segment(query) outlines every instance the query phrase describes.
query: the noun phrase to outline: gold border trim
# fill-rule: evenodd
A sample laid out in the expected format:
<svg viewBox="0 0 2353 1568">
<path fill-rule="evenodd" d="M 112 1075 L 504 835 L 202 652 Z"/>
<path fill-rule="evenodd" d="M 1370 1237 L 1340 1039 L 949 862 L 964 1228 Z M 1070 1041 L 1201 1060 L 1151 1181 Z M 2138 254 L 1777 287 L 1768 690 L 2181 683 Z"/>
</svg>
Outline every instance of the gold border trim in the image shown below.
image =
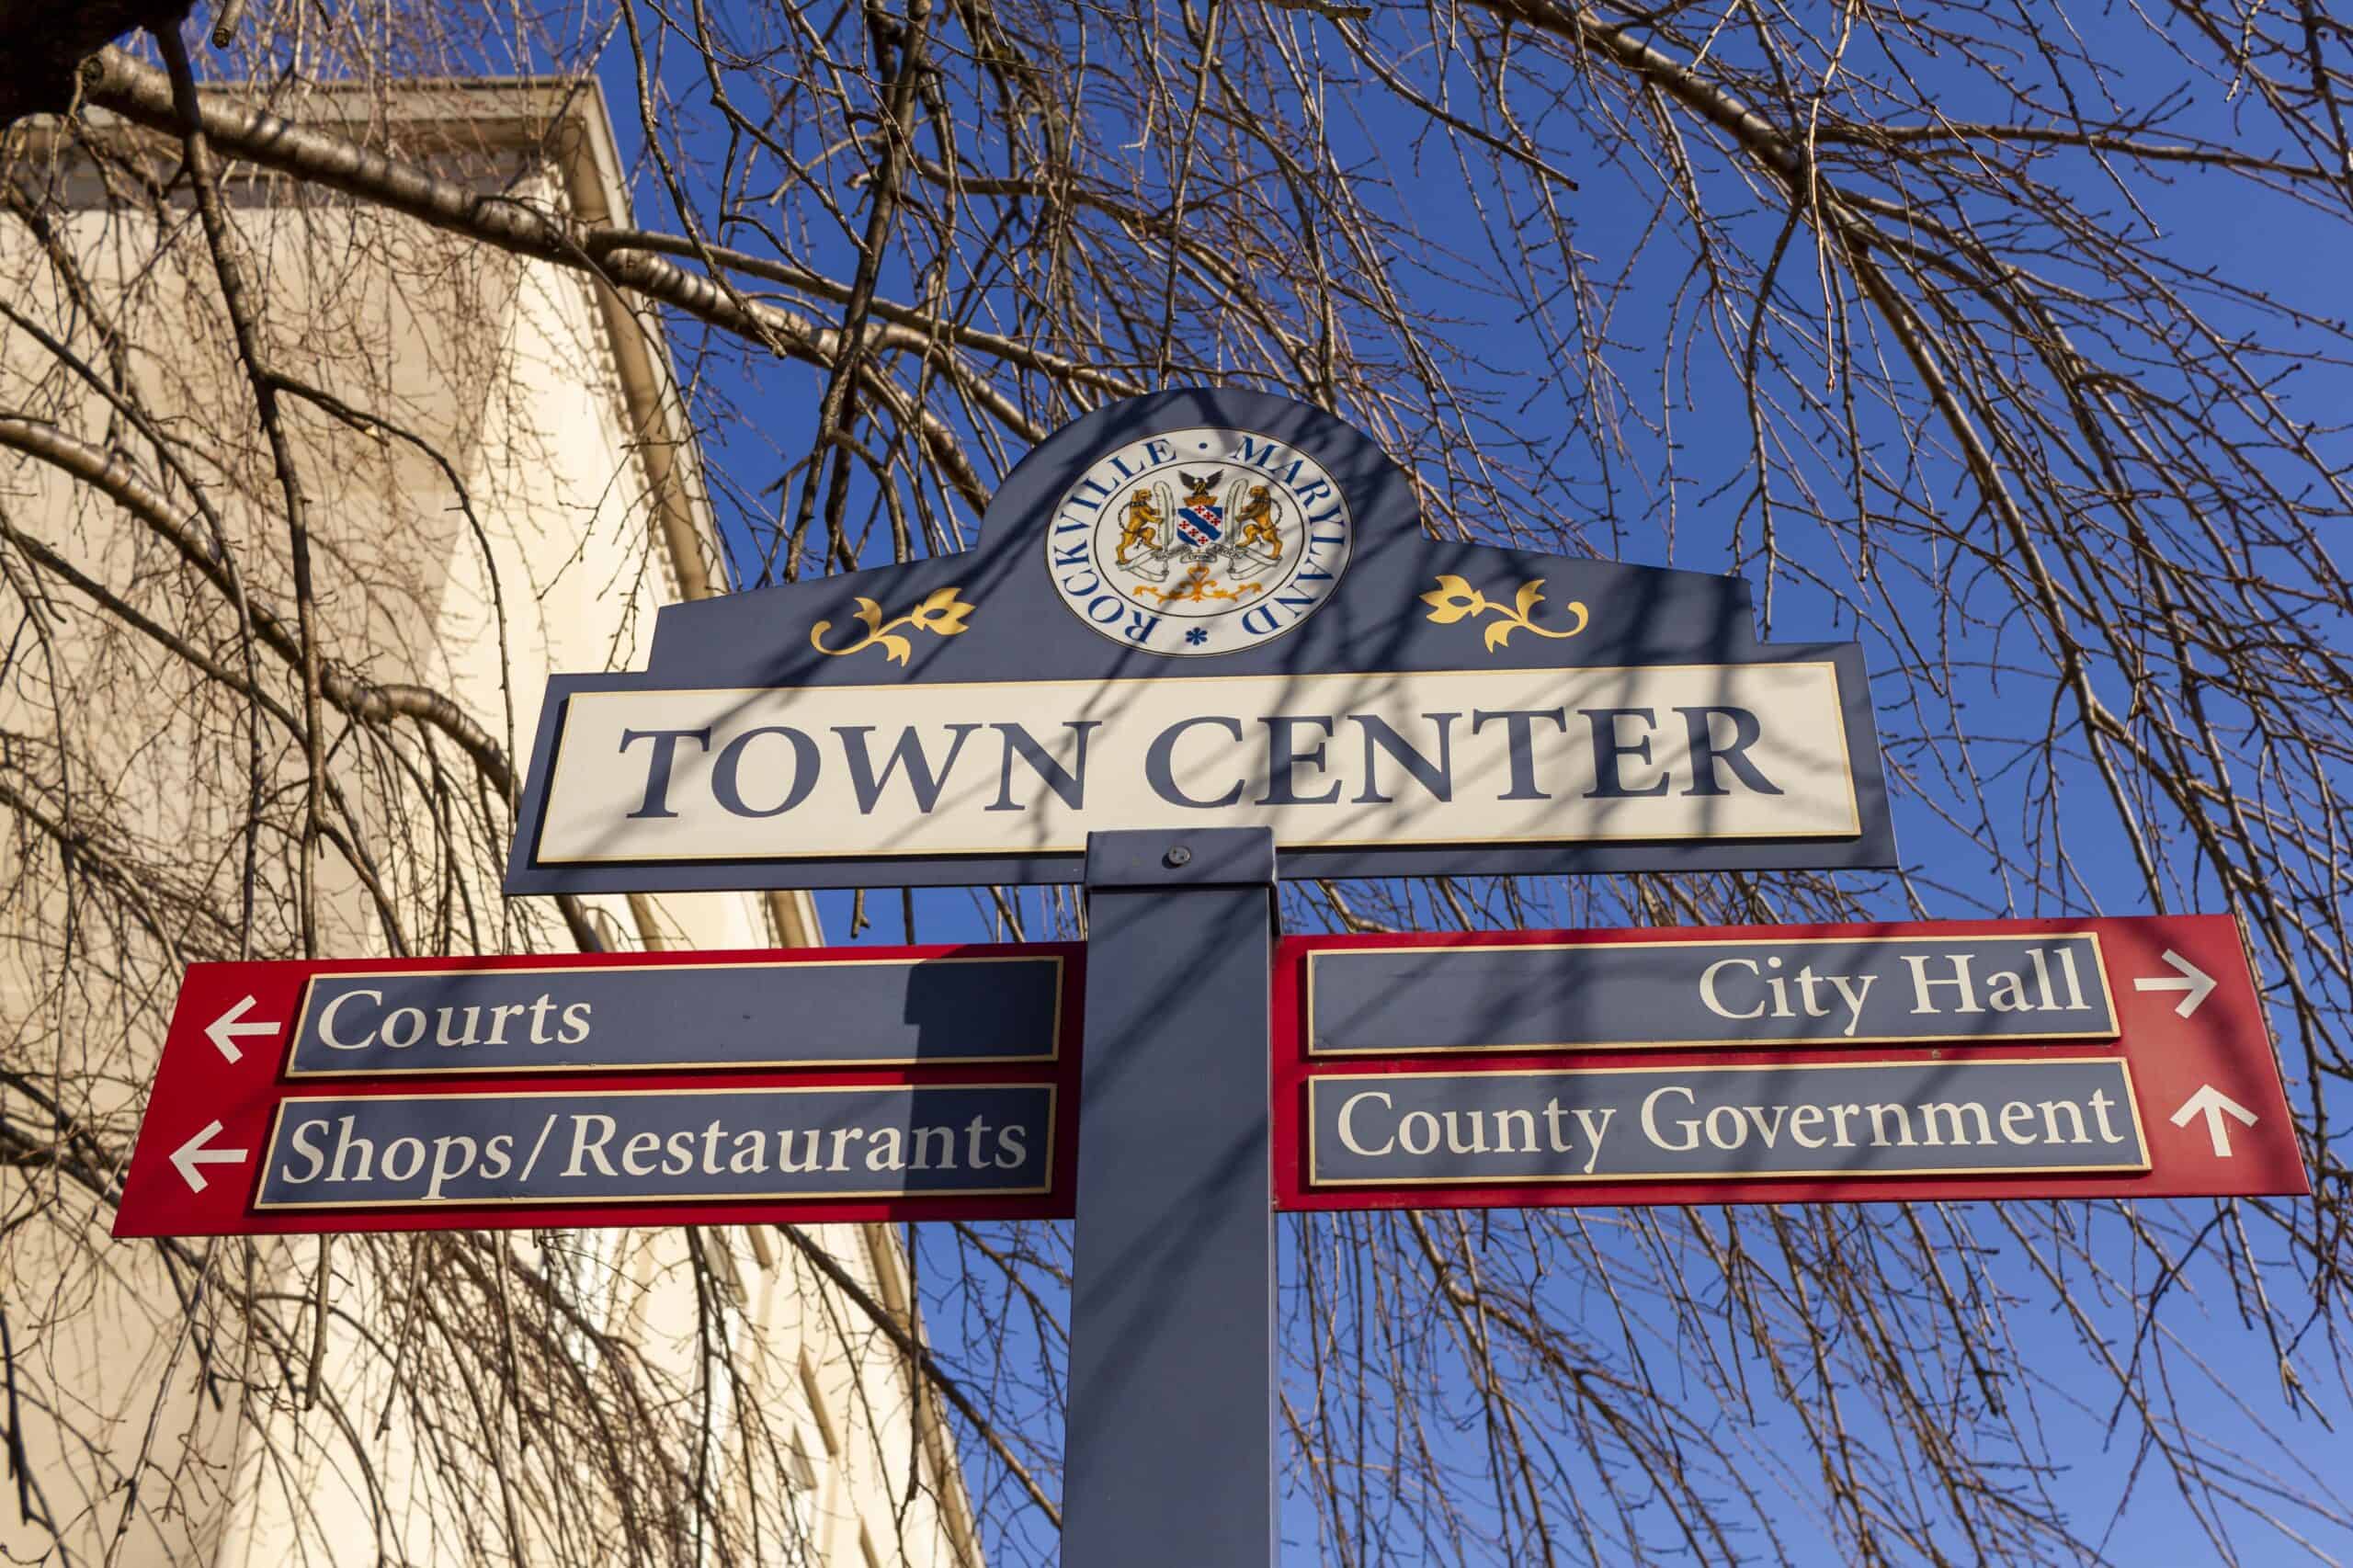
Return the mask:
<svg viewBox="0 0 2353 1568">
<path fill-rule="evenodd" d="M 572 727 L 572 704 L 584 699 L 756 695 L 768 693 L 929 692 L 983 687 L 1026 690 L 1038 687 L 1081 687 L 1095 690 L 1134 684 L 1171 685 L 1233 681 L 1278 682 L 1294 687 L 1302 681 L 1501 676 L 1531 672 L 1522 665 L 1436 670 L 1311 672 L 1296 676 L 1256 675 L 1170 676 L 1075 680 L 936 682 L 893 684 L 586 689 L 568 694 L 540 794 L 530 864 L 542 867 L 699 864 L 781 864 L 847 859 L 896 861 L 954 858 L 993 858 L 1083 854 L 1085 842 L 897 849 L 835 848 L 747 853 L 734 850 L 620 856 L 555 856 L 542 849 Z M 1774 841 L 1809 842 L 1860 838 L 1863 833 L 1856 776 L 1845 721 L 1847 694 L 1835 660 L 1765 660 L 1736 664 L 1666 664 L 1627 665 L 1567 665 L 1531 673 L 1625 674 L 1666 671 L 1824 670 L 1829 674 L 1838 768 L 1845 784 L 1847 826 L 1793 832 L 1551 833 L 1469 837 L 1454 836 L 1277 839 L 1279 849 L 1307 851 L 1378 847 L 1404 848 L 1489 845 L 1559 845 Z M 1230 825 L 1256 825 L 1244 807 L 1220 813 Z"/>
<path fill-rule="evenodd" d="M 1050 1064 L 1060 1062 L 1066 978 L 1063 953 L 1012 956 L 969 955 L 912 960 L 876 957 L 793 960 L 596 966 L 544 965 L 393 971 L 358 971 L 313 975 L 306 980 L 285 1054 L 283 1074 L 288 1081 L 329 1081 L 356 1078 L 414 1078 L 429 1081 L 440 1078 L 513 1074 L 629 1073 L 676 1070 L 838 1070 L 933 1065 L 964 1068 L 975 1066 Z M 574 974 L 638 968 L 680 971 L 861 967 L 916 963 L 1051 964 L 1052 996 L 1047 1048 L 1043 1054 L 931 1057 L 770 1057 L 703 1061 L 664 1060 L 602 1063 L 334 1069 L 300 1067 L 296 1057 L 318 983 L 326 980 L 428 978 L 462 974 Z"/>
<path fill-rule="evenodd" d="M 1581 1040 L 1555 1042 L 1326 1048 L 1317 1045 L 1314 1007 L 1317 960 L 1408 952 L 1529 952 L 1688 947 L 1763 947 L 1875 943 L 1920 943 L 1924 938 L 1904 937 L 1804 937 L 1751 939 L 1703 938 L 1597 943 L 1472 943 L 1390 948 L 1311 949 L 1307 956 L 1304 994 L 1307 1056 L 1315 1060 L 1433 1054 L 1448 1057 L 1528 1052 L 1698 1049 L 1782 1050 L 1837 1049 L 1880 1045 L 1983 1043 L 1992 1050 L 2029 1041 L 2114 1040 L 2120 1038 L 2120 1023 L 2097 931 L 2046 932 L 2034 937 L 1975 935 L 1957 940 L 2027 941 L 2080 938 L 2091 941 L 2107 1020 L 2100 1028 L 2059 1031 L 1947 1035 L 1867 1036 L 1824 1038 Z"/>
<path fill-rule="evenodd" d="M 1448 1073 L 1334 1074 L 1309 1076 L 1305 1127 L 1307 1164 L 1303 1187 L 1308 1190 L 1372 1187 L 1464 1187 L 1649 1184 L 1722 1181 L 1769 1182 L 1835 1179 L 1859 1183 L 1889 1178 L 2146 1174 L 2154 1168 L 2129 1062 L 2121 1057 L 2040 1057 L 1976 1060 L 1964 1062 L 1925 1062 L 1916 1059 L 1825 1063 L 1783 1063 L 1771 1070 L 1789 1072 L 1847 1071 L 1876 1066 L 1950 1065 L 1986 1066 L 2113 1065 L 2120 1074 L 2142 1159 L 2136 1164 L 1998 1166 L 1916 1166 L 1893 1169 L 1740 1172 L 1680 1172 L 1402 1177 L 1318 1177 L 1314 1088 L 1324 1083 L 1393 1082 L 1440 1078 L 1566 1077 L 1631 1074 L 1754 1072 L 1755 1066 L 1722 1064 L 1679 1069 L 1642 1066 Z"/>
<path fill-rule="evenodd" d="M 1040 1082 L 807 1085 L 623 1090 L 563 1090 L 376 1096 L 330 1095 L 283 1097 L 278 1104 L 264 1147 L 260 1177 L 251 1207 L 253 1212 L 309 1211 L 322 1210 L 377 1210 L 571 1207 L 707 1202 L 779 1203 L 901 1199 L 912 1199 L 1052 1195 L 1058 1151 L 1059 1085 L 1046 1081 Z M 389 1101 L 527 1099 L 592 1095 L 619 1097 L 782 1095 L 939 1091 L 959 1089 L 1043 1089 L 1047 1096 L 1042 1185 L 909 1193 L 904 1187 L 850 1191 L 598 1195 L 576 1198 L 528 1196 L 473 1199 L 265 1200 L 268 1163 L 276 1157 L 288 1108 L 309 1104 L 384 1103 Z"/>
</svg>

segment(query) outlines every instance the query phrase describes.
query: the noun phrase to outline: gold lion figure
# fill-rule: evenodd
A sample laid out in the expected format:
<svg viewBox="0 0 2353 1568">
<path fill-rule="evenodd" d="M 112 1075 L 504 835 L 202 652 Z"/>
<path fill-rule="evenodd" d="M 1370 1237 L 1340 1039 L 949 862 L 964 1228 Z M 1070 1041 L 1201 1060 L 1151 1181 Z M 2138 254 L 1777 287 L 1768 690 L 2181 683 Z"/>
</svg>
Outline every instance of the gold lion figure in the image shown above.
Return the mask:
<svg viewBox="0 0 2353 1568">
<path fill-rule="evenodd" d="M 1235 516 L 1240 529 L 1234 540 L 1235 548 L 1246 551 L 1258 546 L 1267 557 L 1279 557 L 1283 551 L 1282 540 L 1274 517 L 1274 503 L 1268 485 L 1251 485 L 1247 501 Z"/>
<path fill-rule="evenodd" d="M 1163 519 L 1147 493 L 1139 490 L 1127 503 L 1122 517 L 1122 531 L 1115 554 L 1115 563 L 1125 567 L 1132 551 L 1140 549 L 1149 553 L 1156 546 L 1157 531 L 1154 525 Z"/>
</svg>

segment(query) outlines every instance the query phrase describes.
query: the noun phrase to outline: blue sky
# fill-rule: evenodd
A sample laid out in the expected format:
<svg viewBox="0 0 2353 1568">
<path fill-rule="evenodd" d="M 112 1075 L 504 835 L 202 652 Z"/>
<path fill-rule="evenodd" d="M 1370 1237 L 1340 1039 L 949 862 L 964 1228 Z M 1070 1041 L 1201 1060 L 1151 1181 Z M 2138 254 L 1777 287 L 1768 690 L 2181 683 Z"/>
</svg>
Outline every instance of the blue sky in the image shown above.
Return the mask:
<svg viewBox="0 0 2353 1568">
<path fill-rule="evenodd" d="M 1657 243 L 1622 279 L 1608 329 L 1624 361 L 1666 376 L 1673 434 L 1631 427 L 1619 453 L 1586 450 L 1514 279 L 1478 240 L 1498 192 L 1473 188 L 1447 157 L 1397 139 L 1395 109 L 1367 90 L 1337 116 L 1348 153 L 1387 165 L 1396 207 L 1431 238 L 1415 275 L 1453 323 L 1440 349 L 1495 399 L 1477 417 L 1554 453 L 1564 509 L 1592 508 L 1592 547 L 1630 562 L 1753 572 L 1757 523 L 1740 510 L 1737 480 L 1750 443 L 1744 403 L 1721 355 L 1651 355 L 1647 347 L 1669 339 L 1689 279 L 1690 257 Z M 1836 533 L 1799 528 L 1782 540 L 1790 569 L 1774 588 L 1772 634 L 1785 640 L 1859 639 L 1874 670 L 1893 751 L 1924 771 L 1893 799 L 1898 833 L 1922 910 L 1888 879 L 1852 879 L 1872 911 L 1890 917 L 2142 911 L 2146 899 L 2087 767 L 2050 778 L 2022 763 L 2004 768 L 2006 730 L 2027 727 L 2050 699 L 2051 675 L 2018 658 L 1997 626 L 1964 631 L 1962 653 L 1985 661 L 1956 677 L 1951 720 L 1970 733 L 1995 808 L 1983 821 L 1955 817 L 1929 759 L 1949 738 L 1904 707 L 1899 675 L 1910 654 L 1890 630 L 1927 634 L 1967 591 L 1967 578 L 1894 574 L 1866 587 Z M 1971 1233 L 2000 1253 L 1992 1274 L 2013 1296 L 2003 1358 L 2016 1392 L 2037 1391 L 2046 1449 L 2066 1467 L 2051 1482 L 2095 1551 L 2120 1562 L 2204 1562 L 2211 1552 L 2171 1479 L 2137 1447 L 2131 1419 L 2116 1420 L 2111 1383 L 2060 1314 L 2053 1291 L 1998 1215 L 1976 1215 Z M 2275 1471 L 2288 1496 L 2311 1488 L 2293 1470 L 2299 1460 L 2319 1476 L 2353 1474 L 2343 1387 L 2312 1390 L 2337 1432 L 2309 1417 L 2289 1424 L 2285 1451 L 2261 1450 L 2248 1412 L 2280 1422 L 2279 1366 L 2264 1335 L 2243 1327 L 2221 1270 L 2202 1262 L 2167 1287 L 2171 1397 L 2216 1449 Z M 2341 311 L 2347 252 L 2344 222 L 2204 176 L 2133 177 L 2139 212 L 2104 193 L 2102 174 L 2086 165 L 2070 177 L 2120 225 L 2154 225 L 2173 256 L 2329 315 Z M 703 367 L 744 414 L 708 450 L 732 496 L 756 496 L 806 444 L 822 381 L 807 368 L 771 363 L 745 371 L 716 360 Z M 1584 186 L 1571 201 L 1574 244 L 1607 275 L 1651 228 L 1654 194 L 1636 171 L 1599 166 L 1566 113 L 1555 117 L 1561 162 Z M 2177 87 L 2188 95 L 2179 126 L 2234 141 L 2244 109 L 2215 82 L 2182 71 L 2128 13 L 2108 9 L 2084 17 L 2103 62 L 2138 102 Z M 1002 933 L 988 895 L 957 890 L 916 892 L 913 936 L 927 941 L 991 939 Z M 2332 423 L 2353 404 L 2353 377 L 2319 339 L 2287 384 L 2293 403 L 2343 452 Z M 1986 837 L 2018 856 L 2029 823 L 2047 810 L 2064 825 L 2074 854 L 2071 878 L 2003 879 L 1988 867 Z M 2120 1267 L 2144 1268 L 2108 1286 L 2104 1337 L 2127 1356 L 2132 1300 L 2155 1285 L 2115 1212 L 2070 1220 L 2101 1230 Z M 853 936 L 849 893 L 819 898 L 832 941 L 904 940 L 901 896 L 883 891 L 867 900 L 871 926 Z M 624 150 L 640 148 L 626 48 L 603 59 Z M 1969 506 L 1963 477 L 1931 453 L 1911 490 L 1959 513 Z M 2313 1561 L 2283 1538 L 2253 1527 L 2240 1536 L 2247 1562 Z M 2298 1521 L 2316 1552 L 2353 1560 L 2353 1528 L 2305 1516 Z M 2288 349 L 2277 324 L 2218 297 L 2208 307 L 2218 327 L 2262 331 Z M 1053 911 L 1035 891 L 1015 899 L 1033 935 L 1056 934 Z M 2214 1218 L 2212 1206 L 2180 1205 L 2151 1221 L 2192 1233 Z M 640 222 L 665 227 L 665 198 L 642 173 L 636 188 Z M 844 240 L 813 234 L 810 259 L 846 275 Z M 986 1348 L 954 1344 L 952 1319 L 935 1322 L 958 1360 L 985 1362 Z M 1949 113 L 2000 112 L 1970 100 L 1957 74 Z M 2183 888 L 2176 907 L 2215 907 L 2211 887 Z M 689 109 L 697 93 L 682 61 L 671 85 Z M 1286 1522 L 1305 1562 L 1307 1519 L 1294 1508 Z M 1801 1561 L 1827 1547 L 1801 1534 L 1784 1542 Z M 1795 1428 L 1764 1401 L 1766 1429 Z M 1741 221 L 1771 231 L 1779 214 L 1759 211 Z M 928 1261 L 945 1267 L 953 1255 L 925 1241 Z M 2299 1289 L 2284 1268 L 2270 1276 L 2275 1291 Z M 1654 1346 L 1672 1365 L 1677 1346 Z"/>
</svg>

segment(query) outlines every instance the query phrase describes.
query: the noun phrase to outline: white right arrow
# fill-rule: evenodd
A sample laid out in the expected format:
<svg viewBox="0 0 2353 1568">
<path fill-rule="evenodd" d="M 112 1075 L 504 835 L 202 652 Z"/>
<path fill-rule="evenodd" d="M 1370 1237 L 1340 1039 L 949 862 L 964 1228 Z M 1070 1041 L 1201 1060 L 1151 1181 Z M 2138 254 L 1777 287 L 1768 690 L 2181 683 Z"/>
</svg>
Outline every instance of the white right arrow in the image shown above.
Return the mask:
<svg viewBox="0 0 2353 1568">
<path fill-rule="evenodd" d="M 2176 1127 L 2187 1127 L 2194 1117 L 2201 1113 L 2207 1118 L 2207 1129 L 2215 1155 L 2226 1158 L 2233 1154 L 2226 1116 L 2250 1128 L 2259 1119 L 2256 1115 L 2209 1084 L 2203 1085 L 2169 1119 Z"/>
<path fill-rule="evenodd" d="M 249 1157 L 249 1150 L 208 1149 L 204 1147 L 210 1139 L 223 1131 L 223 1122 L 215 1119 L 170 1155 L 170 1160 L 193 1192 L 202 1192 L 209 1185 L 199 1167 L 205 1164 L 241 1164 Z"/>
<path fill-rule="evenodd" d="M 2180 1017 L 2189 1017 L 2216 987 L 2218 982 L 2169 948 L 2162 953 L 2162 960 L 2178 972 L 2174 976 L 2141 977 L 2134 980 L 2134 989 L 2145 992 L 2178 991 L 2185 994 L 2174 1009 Z"/>
<path fill-rule="evenodd" d="M 206 1026 L 204 1032 L 232 1064 L 241 1060 L 242 1051 L 235 1042 L 239 1037 L 275 1035 L 281 1026 L 275 1022 L 240 1022 L 256 1004 L 256 996 L 247 995 L 223 1015 Z"/>
</svg>

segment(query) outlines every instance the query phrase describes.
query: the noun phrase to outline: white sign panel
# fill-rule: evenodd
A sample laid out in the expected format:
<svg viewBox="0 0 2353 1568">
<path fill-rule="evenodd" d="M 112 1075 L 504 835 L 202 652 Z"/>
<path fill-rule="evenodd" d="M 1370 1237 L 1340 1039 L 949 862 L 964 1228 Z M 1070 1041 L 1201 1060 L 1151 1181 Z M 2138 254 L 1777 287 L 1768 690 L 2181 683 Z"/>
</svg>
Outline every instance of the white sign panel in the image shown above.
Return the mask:
<svg viewBox="0 0 2353 1568">
<path fill-rule="evenodd" d="M 1283 849 L 1369 846 L 1852 837 L 1862 832 L 1836 669 L 1830 662 L 778 688 L 577 691 L 568 698 L 536 857 L 541 865 L 1083 852 L 1088 832 L 1172 825 L 1268 825 Z"/>
</svg>

